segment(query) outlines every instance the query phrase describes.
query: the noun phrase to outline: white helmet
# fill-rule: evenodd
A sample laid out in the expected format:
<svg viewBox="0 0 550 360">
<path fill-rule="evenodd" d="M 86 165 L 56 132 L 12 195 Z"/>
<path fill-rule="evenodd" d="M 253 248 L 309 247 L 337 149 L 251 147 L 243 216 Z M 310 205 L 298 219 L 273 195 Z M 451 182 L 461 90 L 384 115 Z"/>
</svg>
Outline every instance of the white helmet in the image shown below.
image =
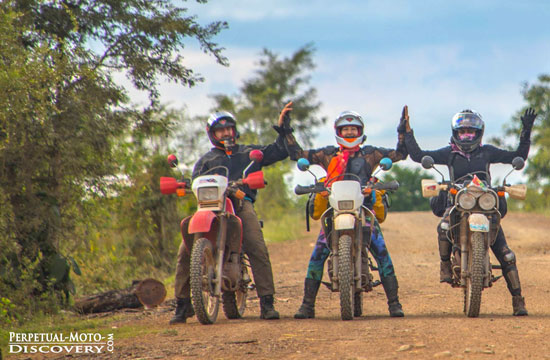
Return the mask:
<svg viewBox="0 0 550 360">
<path fill-rule="evenodd" d="M 348 148 L 352 148 L 357 146 L 363 143 L 366 139 L 366 135 L 363 134 L 364 124 L 361 116 L 357 113 L 353 111 L 345 111 L 340 113 L 334 122 L 334 126 L 336 134 L 335 137 L 338 144 L 344 147 Z M 341 137 L 341 128 L 345 126 L 356 126 L 359 131 L 358 137 L 352 138 L 347 138 Z"/>
</svg>

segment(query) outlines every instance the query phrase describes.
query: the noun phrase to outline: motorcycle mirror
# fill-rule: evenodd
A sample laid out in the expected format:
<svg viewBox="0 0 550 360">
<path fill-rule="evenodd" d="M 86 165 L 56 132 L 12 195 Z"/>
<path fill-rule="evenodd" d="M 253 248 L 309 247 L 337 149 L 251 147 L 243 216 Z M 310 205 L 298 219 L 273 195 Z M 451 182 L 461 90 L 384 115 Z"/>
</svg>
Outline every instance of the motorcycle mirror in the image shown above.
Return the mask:
<svg viewBox="0 0 550 360">
<path fill-rule="evenodd" d="M 263 152 L 260 150 L 254 149 L 256 150 L 252 150 L 249 154 L 249 159 L 257 163 L 261 162 L 263 159 Z"/>
<path fill-rule="evenodd" d="M 431 156 L 427 155 L 423 157 L 422 156 L 421 163 L 424 169 L 429 169 L 433 168 L 434 164 L 434 160 Z"/>
<path fill-rule="evenodd" d="M 170 167 L 175 168 L 176 168 L 178 164 L 178 160 L 176 156 L 173 154 L 171 154 L 167 156 L 167 161 Z"/>
<path fill-rule="evenodd" d="M 512 165 L 515 171 L 516 170 L 520 170 L 524 168 L 525 162 L 523 158 L 521 157 L 515 157 L 512 161 Z"/>
<path fill-rule="evenodd" d="M 391 169 L 393 163 L 391 159 L 386 157 L 380 160 L 379 165 L 382 170 L 386 171 L 390 169 Z"/>
<path fill-rule="evenodd" d="M 308 160 L 304 158 L 299 158 L 297 162 L 297 166 L 300 171 L 306 171 L 309 169 L 310 165 L 309 161 Z"/>
</svg>

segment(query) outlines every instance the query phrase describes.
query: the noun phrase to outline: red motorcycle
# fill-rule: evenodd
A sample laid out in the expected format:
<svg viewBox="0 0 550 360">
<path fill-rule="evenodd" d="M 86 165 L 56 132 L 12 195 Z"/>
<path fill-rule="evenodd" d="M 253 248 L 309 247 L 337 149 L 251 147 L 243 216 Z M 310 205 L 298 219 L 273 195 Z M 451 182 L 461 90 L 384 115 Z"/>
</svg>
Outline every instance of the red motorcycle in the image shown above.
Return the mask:
<svg viewBox="0 0 550 360">
<path fill-rule="evenodd" d="M 251 279 L 248 273 L 248 260 L 242 251 L 242 221 L 236 214 L 232 199 L 244 199 L 245 194 L 238 186 L 247 186 L 251 189 L 259 189 L 265 187 L 265 183 L 262 170 L 245 175 L 254 162 L 260 162 L 263 158 L 263 153 L 259 150 L 252 150 L 249 155 L 251 162 L 243 172 L 242 180 L 228 181 L 229 171 L 225 166 L 214 167 L 194 179 L 191 185 L 189 180 L 178 181 L 170 177 L 160 177 L 160 187 L 163 194 L 185 195 L 185 190 L 192 189 L 197 199 L 197 211 L 191 216 L 184 218 L 181 223 L 181 231 L 184 243 L 191 256 L 190 275 L 191 297 L 194 309 L 198 319 L 203 324 L 213 324 L 217 318 L 221 297 L 225 314 L 228 319 L 242 318 L 245 310 L 248 290 L 251 286 Z M 171 167 L 176 167 L 178 162 L 174 155 L 169 155 L 168 160 Z M 215 172 L 225 172 L 225 175 L 211 174 Z"/>
</svg>

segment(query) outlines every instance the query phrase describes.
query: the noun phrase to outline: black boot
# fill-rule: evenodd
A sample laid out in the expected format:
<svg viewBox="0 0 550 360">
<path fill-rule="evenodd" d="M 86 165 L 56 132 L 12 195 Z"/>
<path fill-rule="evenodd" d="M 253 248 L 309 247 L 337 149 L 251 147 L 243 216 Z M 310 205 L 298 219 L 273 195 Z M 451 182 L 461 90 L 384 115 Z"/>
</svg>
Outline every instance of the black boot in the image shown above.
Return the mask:
<svg viewBox="0 0 550 360">
<path fill-rule="evenodd" d="M 389 308 L 389 312 L 391 317 L 403 317 L 404 313 L 398 297 L 398 283 L 395 274 L 394 276 L 384 277 L 381 278 L 382 284 L 387 297 L 388 306 Z"/>
<path fill-rule="evenodd" d="M 450 260 L 451 250 L 451 244 L 447 238 L 446 233 L 446 229 L 448 229 L 448 221 L 442 220 L 438 227 L 438 243 L 440 255 L 440 283 L 452 283 L 452 265 Z"/>
<path fill-rule="evenodd" d="M 445 261 L 441 260 L 440 263 L 440 283 L 452 283 L 452 265 L 450 260 Z"/>
<path fill-rule="evenodd" d="M 295 319 L 306 319 L 315 317 L 315 302 L 319 287 L 320 287 L 321 281 L 307 278 L 306 277 L 304 287 L 304 293 L 303 302 L 297 312 L 294 316 Z"/>
<path fill-rule="evenodd" d="M 516 295 L 512 297 L 513 303 L 513 315 L 516 316 L 527 316 L 528 312 L 525 306 L 525 302 L 524 298 L 520 295 Z"/>
<path fill-rule="evenodd" d="M 354 295 L 354 317 L 361 317 L 362 315 L 362 299 L 363 293 L 361 292 L 356 292 Z"/>
<path fill-rule="evenodd" d="M 262 319 L 271 320 L 275 319 L 279 319 L 279 314 L 274 308 L 273 304 L 274 300 L 273 295 L 266 295 L 260 297 L 261 314 L 260 317 Z"/>
<path fill-rule="evenodd" d="M 172 318 L 169 323 L 171 324 L 186 323 L 186 318 L 191 317 L 195 315 L 194 310 L 192 306 L 190 298 L 177 298 L 175 315 Z"/>
<path fill-rule="evenodd" d="M 525 306 L 525 301 L 521 294 L 521 286 L 519 278 L 519 274 L 515 264 L 503 269 L 504 276 L 507 283 L 507 287 L 512 295 L 513 315 L 516 316 L 527 316 L 528 314 L 527 310 Z"/>
</svg>

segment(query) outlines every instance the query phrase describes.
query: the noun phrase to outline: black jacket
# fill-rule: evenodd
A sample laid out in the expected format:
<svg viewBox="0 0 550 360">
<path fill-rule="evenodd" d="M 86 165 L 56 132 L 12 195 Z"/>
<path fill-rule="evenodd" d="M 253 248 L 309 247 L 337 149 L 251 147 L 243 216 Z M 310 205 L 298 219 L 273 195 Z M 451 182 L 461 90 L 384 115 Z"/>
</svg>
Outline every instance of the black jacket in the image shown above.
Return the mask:
<svg viewBox="0 0 550 360">
<path fill-rule="evenodd" d="M 213 148 L 199 159 L 195 165 L 192 176 L 193 180 L 207 171 L 217 166 L 224 166 L 228 168 L 229 172 L 228 181 L 241 179 L 245 169 L 250 163 L 249 154 L 252 150 L 257 149 L 261 150 L 264 154 L 263 159 L 260 163 L 253 164 L 247 172 L 247 174 L 260 170 L 263 166 L 267 166 L 281 160 L 285 159 L 288 155 L 281 134 L 274 143 L 266 146 L 258 145 L 243 145 L 239 144 L 235 145 L 232 155 L 228 156 L 223 149 Z M 257 190 L 252 190 L 245 186 L 240 188 L 253 202 L 256 198 Z M 226 176 L 225 170 L 221 168 L 208 173 L 209 174 L 216 174 Z"/>
<path fill-rule="evenodd" d="M 405 144 L 412 160 L 420 163 L 423 156 L 428 155 L 434 159 L 435 164 L 446 165 L 448 166 L 450 176 L 452 181 L 460 178 L 469 173 L 480 171 L 485 171 L 490 177 L 490 164 L 497 163 L 511 164 L 513 159 L 519 156 L 526 160 L 528 155 L 530 146 L 530 134 L 526 134 L 522 133 L 520 137 L 520 143 L 515 151 L 511 151 L 500 149 L 492 145 L 484 145 L 479 147 L 469 154 L 469 158 L 463 154 L 452 150 L 451 146 L 444 147 L 437 150 L 427 151 L 421 150 L 417 143 L 412 131 L 405 134 Z M 487 179 L 485 174 L 477 174 L 477 177 L 490 183 L 491 179 Z"/>
<path fill-rule="evenodd" d="M 354 174 L 359 176 L 363 186 L 371 177 L 372 173 L 377 167 L 381 159 L 385 157 L 389 157 L 394 162 L 406 159 L 407 155 L 406 149 L 402 135 L 398 135 L 398 141 L 396 149 L 392 149 L 372 146 L 368 145 L 362 147 L 354 155 L 349 158 L 345 172 Z M 320 165 L 326 172 L 332 159 L 339 154 L 339 148 L 334 146 L 328 146 L 317 149 L 303 150 L 292 133 L 288 132 L 285 137 L 285 143 L 291 159 L 295 161 L 301 158 L 306 158 L 310 163 Z M 351 180 L 356 178 L 351 176 L 345 176 L 343 180 Z"/>
</svg>

